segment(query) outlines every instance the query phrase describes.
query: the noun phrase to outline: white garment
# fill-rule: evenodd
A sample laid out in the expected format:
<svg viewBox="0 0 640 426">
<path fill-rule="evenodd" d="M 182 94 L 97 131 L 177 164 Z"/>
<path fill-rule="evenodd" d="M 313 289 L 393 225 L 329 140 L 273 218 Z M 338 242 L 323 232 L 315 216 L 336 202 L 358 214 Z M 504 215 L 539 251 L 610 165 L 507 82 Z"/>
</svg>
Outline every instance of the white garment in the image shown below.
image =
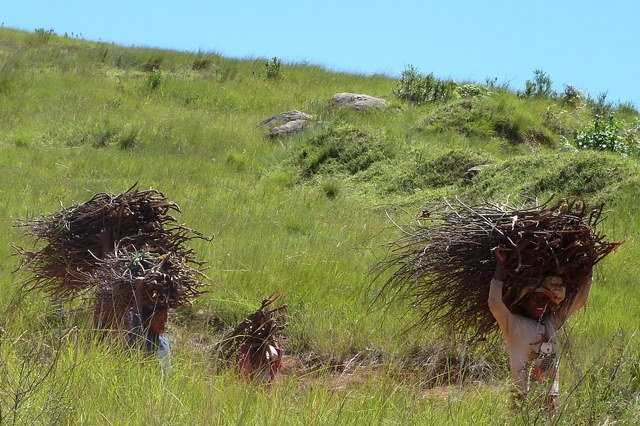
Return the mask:
<svg viewBox="0 0 640 426">
<path fill-rule="evenodd" d="M 521 393 L 527 393 L 529 389 L 529 378 L 539 381 L 553 380 L 548 390 L 548 395 L 558 395 L 559 390 L 558 359 L 556 332 L 562 325 L 568 316 L 584 305 L 588 296 L 591 283 L 590 275 L 587 281 L 579 287 L 579 291 L 571 305 L 555 313 L 550 314 L 541 322 L 522 316 L 514 314 L 506 307 L 502 299 L 502 292 L 503 282 L 493 279 L 491 283 L 488 305 L 499 326 L 508 352 L 510 368 L 514 384 Z"/>
</svg>

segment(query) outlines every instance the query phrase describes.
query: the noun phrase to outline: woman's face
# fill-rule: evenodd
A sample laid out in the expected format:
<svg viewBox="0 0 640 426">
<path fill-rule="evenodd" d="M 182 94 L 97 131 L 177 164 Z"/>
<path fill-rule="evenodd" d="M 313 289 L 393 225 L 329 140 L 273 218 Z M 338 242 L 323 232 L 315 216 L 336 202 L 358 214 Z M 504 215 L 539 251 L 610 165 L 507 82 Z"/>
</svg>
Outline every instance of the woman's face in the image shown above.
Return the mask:
<svg viewBox="0 0 640 426">
<path fill-rule="evenodd" d="M 533 319 L 538 320 L 548 311 L 551 305 L 548 297 L 543 293 L 539 292 L 535 292 L 530 294 L 525 300 L 522 306 L 527 316 Z"/>
</svg>

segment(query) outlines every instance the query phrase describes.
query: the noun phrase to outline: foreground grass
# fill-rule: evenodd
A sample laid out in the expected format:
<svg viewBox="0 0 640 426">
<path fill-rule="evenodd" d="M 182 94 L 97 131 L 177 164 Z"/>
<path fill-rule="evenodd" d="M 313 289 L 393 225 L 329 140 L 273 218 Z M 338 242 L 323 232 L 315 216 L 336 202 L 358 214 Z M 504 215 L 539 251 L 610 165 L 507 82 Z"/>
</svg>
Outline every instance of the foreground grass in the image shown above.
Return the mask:
<svg viewBox="0 0 640 426">
<path fill-rule="evenodd" d="M 402 307 L 370 309 L 370 267 L 385 254 L 384 242 L 397 235 L 386 213 L 403 220 L 428 198 L 463 193 L 499 197 L 534 191 L 539 197 L 554 192 L 610 200 L 611 211 L 603 230 L 613 238 L 627 240 L 620 250 L 597 268 L 590 306 L 573 320 L 561 374 L 566 397 L 558 422 L 591 424 L 617 420 L 631 425 L 640 415 L 640 379 L 638 330 L 640 257 L 637 161 L 598 153 L 564 154 L 549 146 L 529 146 L 487 136 L 466 136 L 440 129 L 425 131 L 423 123 L 436 107 L 394 103 L 390 111 L 361 115 L 327 110 L 326 101 L 334 92 L 351 91 L 390 97 L 393 79 L 336 74 L 311 66 L 286 65 L 281 81 L 264 80 L 260 61 L 237 61 L 213 56 L 210 70 L 192 71 L 193 54 L 136 49 L 57 38 L 44 41 L 33 35 L 2 29 L 0 36 L 3 70 L 0 82 L 0 174 L 2 181 L 0 212 L 0 305 L 1 397 L 3 421 L 22 423 L 139 424 L 329 424 L 534 423 L 546 420 L 534 407 L 519 413 L 508 410 L 505 360 L 495 345 L 486 352 L 466 354 L 473 361 L 459 367 L 464 348 L 446 348 L 441 366 L 424 368 L 443 343 L 420 330 L 399 334 L 416 318 Z M 171 332 L 176 344 L 173 372 L 164 378 L 154 361 L 96 340 L 82 315 L 63 318 L 49 311 L 49 301 L 34 295 L 17 304 L 16 258 L 11 257 L 11 244 L 29 245 L 12 225 L 16 218 L 37 215 L 89 198 L 95 191 L 121 192 L 135 182 L 161 190 L 182 206 L 182 221 L 214 237 L 213 243 L 198 243 L 196 249 L 209 264 L 209 293 L 172 317 Z M 222 327 L 232 325 L 274 290 L 282 293 L 291 315 L 286 351 L 306 361 L 269 389 L 244 383 L 216 361 L 212 351 Z M 385 146 L 389 157 L 356 175 L 340 172 L 333 163 L 311 177 L 300 176 L 297 160 L 312 138 L 323 138 L 334 127 L 349 124 Z M 305 135 L 279 142 L 266 141 L 256 123 L 274 113 L 297 108 L 316 114 L 325 123 Z M 437 180 L 419 165 L 450 165 L 447 155 L 452 150 L 484 156 L 491 165 L 470 183 L 443 168 Z M 494 96 L 523 121 L 537 125 L 550 100 L 520 100 L 507 92 Z M 155 57 L 162 58 L 160 87 L 151 90 L 143 65 Z M 490 373 L 473 373 L 486 362 Z M 406 217 L 395 207 L 401 203 L 408 210 Z M 59 358 L 48 375 L 46 368 L 59 354 Z M 587 120 L 582 110 L 572 120 Z M 23 395 L 33 382 L 39 385 Z"/>
</svg>

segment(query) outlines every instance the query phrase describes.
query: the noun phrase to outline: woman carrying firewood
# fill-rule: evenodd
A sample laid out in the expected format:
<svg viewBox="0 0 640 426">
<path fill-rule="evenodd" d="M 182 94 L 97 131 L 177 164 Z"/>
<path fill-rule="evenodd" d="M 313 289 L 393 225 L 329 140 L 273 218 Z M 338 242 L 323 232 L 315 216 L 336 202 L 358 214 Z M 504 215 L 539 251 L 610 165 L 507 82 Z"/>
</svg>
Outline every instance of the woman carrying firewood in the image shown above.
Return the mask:
<svg viewBox="0 0 640 426">
<path fill-rule="evenodd" d="M 501 247 L 495 250 L 496 260 L 496 270 L 490 285 L 488 304 L 491 312 L 498 324 L 506 346 L 509 357 L 509 363 L 516 394 L 516 399 L 520 399 L 528 393 L 531 381 L 546 384 L 546 401 L 550 413 L 556 409 L 559 392 L 559 377 L 558 370 L 559 364 L 556 334 L 568 317 L 585 305 L 591 286 L 591 271 L 582 278 L 576 294 L 571 303 L 565 303 L 566 288 L 560 276 L 546 276 L 537 287 L 524 287 L 513 305 L 520 312 L 514 313 L 503 303 L 503 282 L 509 278 L 505 267 L 506 255 Z"/>
</svg>

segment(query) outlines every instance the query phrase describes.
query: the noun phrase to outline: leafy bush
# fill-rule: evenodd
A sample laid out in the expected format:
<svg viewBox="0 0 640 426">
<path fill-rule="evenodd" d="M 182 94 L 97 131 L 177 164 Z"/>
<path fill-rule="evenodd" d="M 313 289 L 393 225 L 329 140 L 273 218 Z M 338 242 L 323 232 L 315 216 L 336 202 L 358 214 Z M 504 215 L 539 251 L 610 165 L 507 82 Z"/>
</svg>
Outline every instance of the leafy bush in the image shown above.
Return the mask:
<svg viewBox="0 0 640 426">
<path fill-rule="evenodd" d="M 42 28 L 35 29 L 33 34 L 31 34 L 27 40 L 27 44 L 31 46 L 35 46 L 45 44 L 49 42 L 52 37 L 55 33 L 53 29 L 46 30 Z"/>
<path fill-rule="evenodd" d="M 278 57 L 274 57 L 271 59 L 266 61 L 265 66 L 265 75 L 268 80 L 277 80 L 281 78 L 281 68 L 282 62 Z"/>
<path fill-rule="evenodd" d="M 578 89 L 571 85 L 566 85 L 562 94 L 561 99 L 562 103 L 575 108 L 581 104 L 584 98 L 582 94 Z"/>
<path fill-rule="evenodd" d="M 117 130 L 112 126 L 108 123 L 103 123 L 95 126 L 93 133 L 93 147 L 100 148 L 108 146 L 115 138 L 117 135 Z"/>
<path fill-rule="evenodd" d="M 309 139 L 298 158 L 301 168 L 301 172 L 304 177 L 310 177 L 318 173 L 347 173 L 352 175 L 365 170 L 376 162 L 392 156 L 385 144 L 368 133 L 350 125 L 340 124 L 325 129 Z"/>
<path fill-rule="evenodd" d="M 628 102 L 623 102 L 618 105 L 617 110 L 619 112 L 623 114 L 634 115 L 638 116 L 638 111 L 635 105 L 631 102 L 627 101 Z"/>
<path fill-rule="evenodd" d="M 576 144 L 579 149 L 589 149 L 603 151 L 613 151 L 627 156 L 630 152 L 630 148 L 623 135 L 623 123 L 610 114 L 609 116 L 604 118 L 597 115 L 591 126 L 578 133 L 576 137 Z"/>
<path fill-rule="evenodd" d="M 544 198 L 551 194 L 561 197 L 566 196 L 578 196 L 593 200 L 603 201 L 614 195 L 620 184 L 636 178 L 638 174 L 638 167 L 632 161 L 606 153 L 565 152 L 532 156 L 517 156 L 501 162 L 495 163 L 482 170 L 481 174 L 474 178 L 469 188 L 474 196 L 486 198 L 527 197 L 539 197 Z"/>
<path fill-rule="evenodd" d="M 193 60 L 192 65 L 192 70 L 197 71 L 209 69 L 212 64 L 212 62 L 211 58 L 205 55 L 200 54 Z"/>
<path fill-rule="evenodd" d="M 607 100 L 608 92 L 601 92 L 596 99 L 588 98 L 588 102 L 595 116 L 606 117 L 612 114 L 613 110 L 613 104 Z"/>
<path fill-rule="evenodd" d="M 566 138 L 573 138 L 575 130 L 571 124 L 567 112 L 563 109 L 561 109 L 554 104 L 549 106 L 548 106 L 542 114 L 542 120 L 544 125 L 556 133 Z"/>
<path fill-rule="evenodd" d="M 334 178 L 330 178 L 323 181 L 321 185 L 321 189 L 327 198 L 332 199 L 336 198 L 340 191 L 340 184 L 338 180 Z"/>
<path fill-rule="evenodd" d="M 435 188 L 458 184 L 462 184 L 469 170 L 476 166 L 493 162 L 490 157 L 469 151 L 453 150 L 435 158 L 431 158 L 431 152 L 417 152 L 415 155 L 415 162 L 412 167 L 408 168 L 406 172 L 400 174 L 391 180 L 386 188 L 387 192 L 399 192 L 397 191 L 409 192 L 428 187 Z"/>
<path fill-rule="evenodd" d="M 490 92 L 486 88 L 481 85 L 470 83 L 460 85 L 456 88 L 456 92 L 460 97 L 467 98 L 475 97 L 485 95 L 486 95 Z"/>
<path fill-rule="evenodd" d="M 152 90 L 153 90 L 157 89 L 160 85 L 162 80 L 161 73 L 158 69 L 154 71 L 150 72 L 147 77 L 147 87 Z"/>
<path fill-rule="evenodd" d="M 429 102 L 445 101 L 453 98 L 456 94 L 456 87 L 455 83 L 448 81 L 442 81 L 436 78 L 432 73 L 425 75 L 420 74 L 413 66 L 408 66 L 403 72 L 399 81 L 393 92 L 396 97 L 419 105 Z"/>
<path fill-rule="evenodd" d="M 549 75 L 545 72 L 539 69 L 534 71 L 534 76 L 533 80 L 527 80 L 525 83 L 524 97 L 548 97 L 553 96 L 554 93 L 552 89 L 552 81 Z"/>
<path fill-rule="evenodd" d="M 488 98 L 479 98 L 463 99 L 446 105 L 436 109 L 430 114 L 424 122 L 425 130 L 444 132 L 455 131 L 464 135 L 485 138 L 500 137 L 514 143 L 530 143 L 549 144 L 552 138 L 548 131 L 541 126 L 530 116 L 526 114 L 509 100 Z"/>
<path fill-rule="evenodd" d="M 118 144 L 121 150 L 130 150 L 134 148 L 138 145 L 139 141 L 138 140 L 138 136 L 139 132 L 137 128 L 132 126 L 128 126 L 118 137 Z"/>
</svg>

